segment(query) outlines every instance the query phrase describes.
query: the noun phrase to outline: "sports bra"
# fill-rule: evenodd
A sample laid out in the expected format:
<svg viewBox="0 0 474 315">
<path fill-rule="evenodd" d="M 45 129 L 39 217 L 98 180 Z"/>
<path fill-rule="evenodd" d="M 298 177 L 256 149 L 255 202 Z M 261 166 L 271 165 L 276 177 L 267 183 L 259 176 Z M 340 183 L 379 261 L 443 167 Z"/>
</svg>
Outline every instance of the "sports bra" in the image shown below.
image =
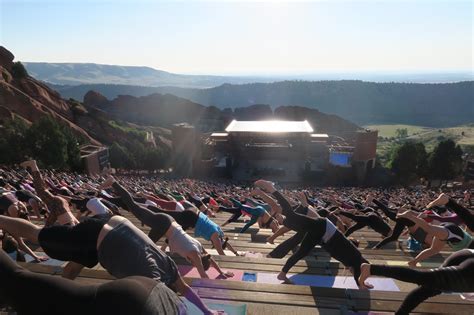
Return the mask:
<svg viewBox="0 0 474 315">
<path fill-rule="evenodd" d="M 446 240 L 446 241 L 450 247 L 457 251 L 466 248 L 470 245 L 472 241 L 472 237 L 458 226 L 452 223 L 444 223 L 440 225 L 444 227 L 445 227 L 448 232 L 448 236 Z"/>
</svg>

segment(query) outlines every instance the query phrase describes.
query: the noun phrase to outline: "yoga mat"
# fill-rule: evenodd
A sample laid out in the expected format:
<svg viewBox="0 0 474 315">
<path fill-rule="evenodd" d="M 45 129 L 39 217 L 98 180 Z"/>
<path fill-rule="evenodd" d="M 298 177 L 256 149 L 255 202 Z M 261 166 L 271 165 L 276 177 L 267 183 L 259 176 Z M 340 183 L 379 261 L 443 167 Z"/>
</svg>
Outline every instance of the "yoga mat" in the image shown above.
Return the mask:
<svg viewBox="0 0 474 315">
<path fill-rule="evenodd" d="M 261 253 L 255 252 L 246 252 L 244 256 L 246 257 L 257 258 L 262 258 L 265 256 Z"/>
<path fill-rule="evenodd" d="M 401 266 L 408 267 L 408 262 L 404 261 L 398 261 L 388 260 L 390 261 L 386 261 L 386 264 L 390 266 Z M 422 262 L 417 264 L 419 265 L 417 266 L 432 268 L 436 268 L 440 266 L 442 264 L 440 263 L 426 262 Z"/>
<path fill-rule="evenodd" d="M 220 275 L 215 268 L 211 267 L 206 272 L 210 279 L 216 279 L 236 281 L 242 281 L 242 279 L 244 272 L 240 270 L 228 269 L 225 268 L 222 270 L 231 272 L 235 274 L 234 275 L 233 277 L 225 278 L 220 276 Z M 183 265 L 179 265 L 178 267 L 179 273 L 180 271 L 181 276 L 185 277 L 196 278 L 201 278 L 201 277 L 197 269 L 197 268 L 191 266 Z"/>
<path fill-rule="evenodd" d="M 301 285 L 321 287 L 346 288 L 351 289 L 359 289 L 355 281 L 352 276 L 348 277 L 344 276 L 327 276 L 303 274 L 288 274 L 289 278 L 297 285 Z M 372 278 L 374 277 L 368 279 L 368 283 L 374 285 L 374 290 L 389 291 L 400 291 L 398 287 L 392 279 L 386 278 Z M 269 273 L 257 273 L 257 283 L 278 284 L 282 283 L 282 281 L 277 279 L 277 274 Z"/>
<path fill-rule="evenodd" d="M 210 309 L 215 310 L 223 310 L 228 315 L 246 315 L 247 313 L 247 305 L 245 304 L 233 304 L 213 303 L 205 303 Z M 187 307 L 187 314 L 190 315 L 201 315 L 204 313 L 201 311 L 193 304 L 186 299 L 182 299 Z"/>
<path fill-rule="evenodd" d="M 56 260 L 56 259 L 49 258 L 47 261 L 41 262 L 37 264 L 39 264 L 51 266 L 55 266 L 60 267 L 66 263 L 65 261 Z M 28 254 L 25 254 L 25 259 L 27 263 L 35 263 L 33 257 Z M 44 254 L 42 253 L 35 253 L 42 256 L 44 256 Z"/>
<path fill-rule="evenodd" d="M 212 249 L 206 249 L 207 252 L 212 255 L 216 255 L 216 256 L 220 254 L 216 251 L 218 250 Z M 228 250 L 224 250 L 224 253 L 228 256 L 236 256 L 231 252 L 233 251 Z M 244 252 L 238 251 L 240 255 L 241 254 Z"/>
<path fill-rule="evenodd" d="M 246 272 L 243 274 L 242 281 L 249 282 L 256 282 L 257 280 L 257 275 L 256 273 Z"/>
</svg>

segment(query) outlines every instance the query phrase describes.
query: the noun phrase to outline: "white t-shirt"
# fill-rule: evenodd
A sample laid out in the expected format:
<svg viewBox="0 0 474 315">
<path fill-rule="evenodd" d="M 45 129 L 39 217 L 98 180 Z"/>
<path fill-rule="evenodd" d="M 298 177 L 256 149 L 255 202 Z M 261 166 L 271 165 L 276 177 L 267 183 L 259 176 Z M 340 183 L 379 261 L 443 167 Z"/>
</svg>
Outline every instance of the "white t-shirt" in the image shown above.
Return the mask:
<svg viewBox="0 0 474 315">
<path fill-rule="evenodd" d="M 87 209 L 94 215 L 108 214 L 108 208 L 101 202 L 99 198 L 91 198 L 86 204 Z"/>
<path fill-rule="evenodd" d="M 154 207 L 158 207 L 158 205 L 154 202 L 150 200 L 147 199 L 145 202 L 145 205 L 149 206 L 150 205 Z"/>
<path fill-rule="evenodd" d="M 327 243 L 335 233 L 337 228 L 336 227 L 330 220 L 326 218 L 326 229 L 325 233 L 322 238 L 323 243 Z"/>
</svg>

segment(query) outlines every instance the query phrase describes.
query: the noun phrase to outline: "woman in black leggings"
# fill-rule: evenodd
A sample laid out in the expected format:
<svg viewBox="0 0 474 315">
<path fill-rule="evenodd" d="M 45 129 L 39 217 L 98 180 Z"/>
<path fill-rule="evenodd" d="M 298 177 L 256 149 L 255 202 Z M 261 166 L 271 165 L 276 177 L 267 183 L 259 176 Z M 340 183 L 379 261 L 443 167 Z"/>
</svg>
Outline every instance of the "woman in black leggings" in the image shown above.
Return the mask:
<svg viewBox="0 0 474 315">
<path fill-rule="evenodd" d="M 378 265 L 362 264 L 361 269 L 361 275 L 359 279 L 359 284 L 362 288 L 367 285 L 365 281 L 369 276 L 374 275 L 394 278 L 406 282 L 414 283 L 420 286 L 409 293 L 396 313 L 397 314 L 408 314 L 426 299 L 440 294 L 443 292 L 474 292 L 474 250 L 470 249 L 465 249 L 457 252 L 450 255 L 439 268 L 428 270 L 416 270 L 404 267 Z"/>
<path fill-rule="evenodd" d="M 313 248 L 319 244 L 334 258 L 352 269 L 356 283 L 360 273 L 360 264 L 367 262 L 362 256 L 359 250 L 341 233 L 337 229 L 327 218 L 311 218 L 299 213 L 298 206 L 294 211 L 286 198 L 279 192 L 275 188 L 272 182 L 260 180 L 254 183 L 259 188 L 272 194 L 276 198 L 280 205 L 283 213 L 286 217 L 282 224 L 287 227 L 298 232 L 288 244 L 295 245 L 301 242 L 300 248 L 288 259 L 278 277 L 278 279 L 290 284 L 292 282 L 287 276 L 288 271 L 301 259 L 310 253 Z"/>
<path fill-rule="evenodd" d="M 87 217 L 75 226 L 55 225 L 41 228 L 23 219 L 0 216 L 0 228 L 6 230 L 12 235 L 25 238 L 32 242 L 40 245 L 47 255 L 52 258 L 68 262 L 71 267 L 69 274 L 73 278 L 77 276 L 83 266 L 91 268 L 98 263 L 114 277 L 120 279 L 132 276 L 144 276 L 164 284 L 183 295 L 206 314 L 218 314 L 218 312 L 210 310 L 193 290 L 183 280 L 174 261 L 157 247 L 155 243 L 145 234 L 124 217 L 107 215 L 91 217 Z M 66 266 L 63 273 L 66 272 Z"/>
<path fill-rule="evenodd" d="M 367 213 L 369 214 L 361 215 L 355 214 L 351 212 L 347 211 L 342 211 L 342 210 L 335 213 L 345 216 L 355 222 L 355 224 L 348 228 L 345 233 L 346 238 L 352 234 L 352 233 L 363 228 L 367 226 L 383 236 L 386 237 L 390 234 L 391 230 L 390 226 L 377 214 L 373 211 Z"/>
<path fill-rule="evenodd" d="M 13 308 L 18 314 L 27 315 L 37 315 L 75 314 L 79 315 L 86 314 L 97 315 L 110 314 L 125 315 L 136 314 L 149 315 L 172 314 L 186 314 L 186 308 L 180 299 L 168 288 L 162 283 L 149 278 L 134 276 L 112 281 L 99 285 L 84 285 L 64 278 L 30 272 L 16 264 L 0 249 L 0 303 Z M 52 297 L 60 297 L 49 303 L 45 303 Z"/>
<path fill-rule="evenodd" d="M 151 229 L 148 235 L 153 242 L 155 243 L 164 236 L 167 240 L 171 251 L 177 253 L 192 263 L 197 269 L 202 278 L 209 278 L 206 272 L 211 265 L 218 271 L 223 278 L 231 277 L 234 273 L 222 271 L 216 261 L 205 251 L 200 242 L 188 235 L 176 221 L 170 215 L 163 213 L 156 213 L 146 208 L 141 206 L 135 202 L 129 192 L 122 186 L 111 176 L 110 176 L 102 186 L 109 187 L 113 187 L 115 192 L 120 196 L 132 214 L 140 220 L 144 224 L 150 227 Z"/>
</svg>

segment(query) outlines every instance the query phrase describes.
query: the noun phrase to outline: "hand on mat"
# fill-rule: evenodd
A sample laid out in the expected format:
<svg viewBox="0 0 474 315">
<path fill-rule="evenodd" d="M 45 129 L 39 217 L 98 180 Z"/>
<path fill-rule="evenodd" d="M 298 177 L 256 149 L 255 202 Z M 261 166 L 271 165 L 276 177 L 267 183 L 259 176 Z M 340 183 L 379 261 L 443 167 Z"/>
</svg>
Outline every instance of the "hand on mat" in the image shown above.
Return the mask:
<svg viewBox="0 0 474 315">
<path fill-rule="evenodd" d="M 43 262 L 49 260 L 49 257 L 45 256 L 36 256 L 35 258 L 34 256 L 34 261 L 38 263 Z"/>
<path fill-rule="evenodd" d="M 360 275 L 358 279 L 358 284 L 360 289 L 371 289 L 375 287 L 369 283 L 366 282 L 367 279 L 370 275 L 370 264 L 366 263 L 362 263 L 361 266 Z"/>
<path fill-rule="evenodd" d="M 449 201 L 449 196 L 444 193 L 443 193 L 439 195 L 437 199 L 434 200 L 427 205 L 427 208 L 430 208 L 436 206 L 442 206 L 448 203 Z"/>
<path fill-rule="evenodd" d="M 418 262 L 414 260 L 410 260 L 408 263 L 408 266 L 413 268 L 416 267 L 417 263 Z"/>
<path fill-rule="evenodd" d="M 221 275 L 226 278 L 229 278 L 234 276 L 234 273 L 233 273 L 229 271 L 225 271 L 227 272 L 223 272 Z"/>
</svg>

